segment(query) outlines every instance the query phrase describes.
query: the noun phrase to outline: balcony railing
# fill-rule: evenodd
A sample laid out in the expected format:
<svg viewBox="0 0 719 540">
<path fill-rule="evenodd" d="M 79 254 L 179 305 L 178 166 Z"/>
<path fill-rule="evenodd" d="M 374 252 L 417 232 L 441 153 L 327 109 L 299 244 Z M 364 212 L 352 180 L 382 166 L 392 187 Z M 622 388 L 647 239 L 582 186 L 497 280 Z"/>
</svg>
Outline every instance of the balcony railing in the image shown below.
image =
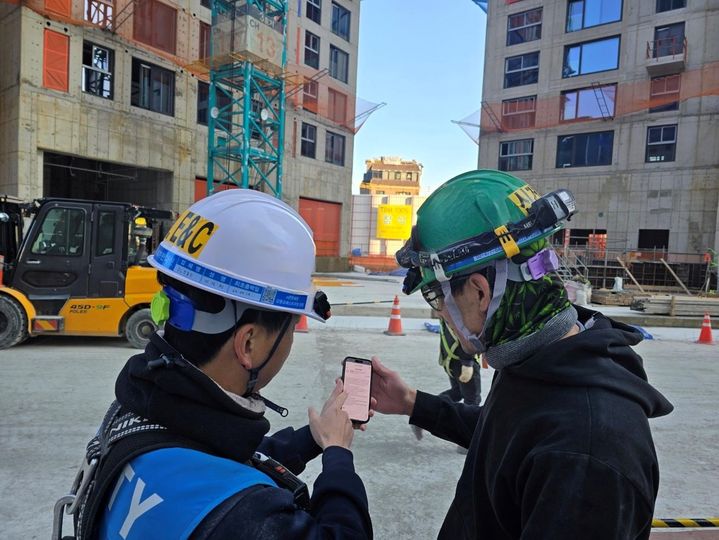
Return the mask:
<svg viewBox="0 0 719 540">
<path fill-rule="evenodd" d="M 647 68 L 651 76 L 660 76 L 675 73 L 684 69 L 686 62 L 688 48 L 686 37 L 678 37 L 665 38 L 649 41 L 646 48 Z"/>
<path fill-rule="evenodd" d="M 675 36 L 670 38 L 663 38 L 647 42 L 647 48 L 646 52 L 647 58 L 658 58 L 668 56 L 682 55 L 685 61 L 686 57 L 687 47 L 687 41 L 686 37 L 679 37 Z"/>
</svg>

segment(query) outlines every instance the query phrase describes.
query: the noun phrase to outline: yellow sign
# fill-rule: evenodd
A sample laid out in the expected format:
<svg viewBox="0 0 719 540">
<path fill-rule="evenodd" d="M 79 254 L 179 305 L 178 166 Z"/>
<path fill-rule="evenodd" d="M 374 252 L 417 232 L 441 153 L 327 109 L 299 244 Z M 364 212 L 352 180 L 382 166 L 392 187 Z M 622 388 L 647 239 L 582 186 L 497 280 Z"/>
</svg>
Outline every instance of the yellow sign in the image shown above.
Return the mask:
<svg viewBox="0 0 719 540">
<path fill-rule="evenodd" d="M 409 205 L 378 205 L 377 224 L 377 238 L 382 239 L 404 240 L 409 238 L 411 234 L 412 220 L 412 207 Z"/>
<path fill-rule="evenodd" d="M 212 234 L 218 229 L 217 225 L 188 210 L 186 210 L 178 219 L 170 230 L 164 239 L 173 244 L 192 257 L 197 258 L 207 243 Z"/>
</svg>

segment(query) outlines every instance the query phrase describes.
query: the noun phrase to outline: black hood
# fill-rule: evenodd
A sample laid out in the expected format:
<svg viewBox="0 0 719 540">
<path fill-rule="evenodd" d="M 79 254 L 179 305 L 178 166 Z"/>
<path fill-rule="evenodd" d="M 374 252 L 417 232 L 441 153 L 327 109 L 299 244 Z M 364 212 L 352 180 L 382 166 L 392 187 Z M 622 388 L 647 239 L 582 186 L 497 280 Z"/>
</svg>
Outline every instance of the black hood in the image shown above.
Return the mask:
<svg viewBox="0 0 719 540">
<path fill-rule="evenodd" d="M 262 413 L 253 412 L 239 405 L 213 381 L 176 352 L 158 334 L 153 336 L 144 353 L 131 357 L 118 376 L 115 389 L 117 400 L 124 408 L 161 425 L 176 434 L 204 444 L 218 455 L 240 461 L 246 461 L 251 457 L 270 427 L 269 423 Z"/>
<path fill-rule="evenodd" d="M 612 320 L 599 313 L 576 306 L 580 321 L 588 328 L 574 336 L 554 342 L 542 348 L 524 361 L 505 368 L 517 377 L 533 379 L 559 385 L 599 387 L 626 397 L 638 403 L 649 418 L 664 416 L 673 410 L 671 403 L 659 392 L 648 383 L 642 359 L 631 347 L 638 344 L 643 338 L 641 333 L 633 327 Z"/>
</svg>

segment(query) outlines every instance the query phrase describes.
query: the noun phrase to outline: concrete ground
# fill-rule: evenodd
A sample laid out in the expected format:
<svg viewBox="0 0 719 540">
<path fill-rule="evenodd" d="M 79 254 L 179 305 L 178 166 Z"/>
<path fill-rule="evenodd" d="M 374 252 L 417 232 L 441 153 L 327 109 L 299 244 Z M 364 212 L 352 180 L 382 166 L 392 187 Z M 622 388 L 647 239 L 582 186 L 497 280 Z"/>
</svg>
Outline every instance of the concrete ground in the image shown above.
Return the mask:
<svg viewBox="0 0 719 540">
<path fill-rule="evenodd" d="M 132 352 L 121 339 L 41 338 L 0 353 L 0 457 L 0 527 L 4 539 L 47 538 L 50 534 L 53 502 L 69 489 L 84 450 L 113 395 L 114 377 Z M 716 388 L 719 381 L 719 347 L 693 344 L 697 330 L 648 329 L 656 339 L 641 343 L 637 350 L 644 356 L 650 379 L 676 406 L 673 414 L 651 422 L 663 475 L 655 515 L 662 518 L 719 516 L 719 431 L 716 420 Z M 377 539 L 414 539 L 435 538 L 452 497 L 464 458 L 449 443 L 427 436 L 417 442 L 405 418 L 377 415 L 365 433 L 357 433 L 353 446 L 357 471 L 366 483 Z M 381 305 L 384 316 L 337 316 L 325 326 L 311 322 L 309 334 L 296 334 L 294 349 L 284 369 L 265 391 L 266 396 L 291 410 L 287 419 L 267 412 L 274 429 L 305 424 L 307 406 L 320 406 L 340 372 L 340 362 L 345 355 L 367 357 L 377 354 L 386 364 L 400 371 L 409 383 L 429 392 L 440 392 L 449 385 L 437 362 L 438 336 L 422 329 L 426 319 L 402 318 L 406 336 L 392 338 L 381 333 L 387 326 L 390 304 Z M 384 300 L 396 292 L 396 282 L 357 280 L 339 287 L 324 285 L 333 302 Z M 302 476 L 310 485 L 319 472 L 317 459 Z M 492 370 L 482 370 L 483 396 L 489 388 Z M 402 306 L 422 308 L 419 298 L 403 298 Z M 657 539 L 667 539 L 671 536 L 658 530 Z M 692 537 L 706 539 L 704 532 Z"/>
</svg>

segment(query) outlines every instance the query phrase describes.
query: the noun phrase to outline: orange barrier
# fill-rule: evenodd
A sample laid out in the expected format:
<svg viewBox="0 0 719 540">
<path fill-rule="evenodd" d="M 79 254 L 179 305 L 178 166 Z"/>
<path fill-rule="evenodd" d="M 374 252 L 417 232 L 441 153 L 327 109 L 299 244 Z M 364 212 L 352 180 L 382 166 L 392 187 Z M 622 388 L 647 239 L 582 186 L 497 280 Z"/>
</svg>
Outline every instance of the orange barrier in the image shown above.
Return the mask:
<svg viewBox="0 0 719 540">
<path fill-rule="evenodd" d="M 395 296 L 391 313 L 388 328 L 384 333 L 391 336 L 404 336 L 405 334 L 402 328 L 399 300 L 398 296 Z"/>
<path fill-rule="evenodd" d="M 703 321 L 699 338 L 697 343 L 704 344 L 713 344 L 712 330 L 710 316 L 708 312 L 705 312 L 704 320 Z"/>
<path fill-rule="evenodd" d="M 307 333 L 309 332 L 308 323 L 308 319 L 306 315 L 301 315 L 299 322 L 295 325 L 294 332 L 299 333 Z"/>
</svg>

